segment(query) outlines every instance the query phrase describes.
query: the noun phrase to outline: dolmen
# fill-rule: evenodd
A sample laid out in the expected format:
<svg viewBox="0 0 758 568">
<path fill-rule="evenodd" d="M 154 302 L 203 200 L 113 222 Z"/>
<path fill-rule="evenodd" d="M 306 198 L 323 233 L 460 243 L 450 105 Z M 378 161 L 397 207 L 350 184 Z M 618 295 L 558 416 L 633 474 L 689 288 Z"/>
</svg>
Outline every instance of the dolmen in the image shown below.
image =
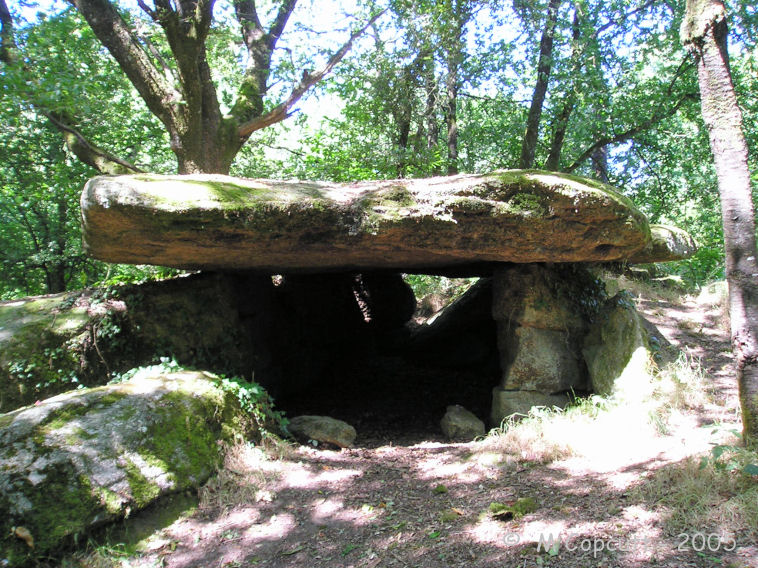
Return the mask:
<svg viewBox="0 0 758 568">
<path fill-rule="evenodd" d="M 526 413 L 534 405 L 564 405 L 568 393 L 591 391 L 629 396 L 640 389 L 629 362 L 645 367 L 641 350 L 647 342 L 635 311 L 623 297 L 608 298 L 588 267 L 601 263 L 649 263 L 685 259 L 696 251 L 695 243 L 684 230 L 652 225 L 630 200 L 608 185 L 576 176 L 532 170 L 506 170 L 488 174 L 348 183 L 246 179 L 217 175 L 164 176 L 149 174 L 95 177 L 86 184 L 81 199 L 84 248 L 93 257 L 107 262 L 158 265 L 191 270 L 277 274 L 369 273 L 379 271 L 492 277 L 492 317 L 496 320 L 502 380 L 494 389 L 490 420 L 493 425 L 515 413 Z"/>
</svg>

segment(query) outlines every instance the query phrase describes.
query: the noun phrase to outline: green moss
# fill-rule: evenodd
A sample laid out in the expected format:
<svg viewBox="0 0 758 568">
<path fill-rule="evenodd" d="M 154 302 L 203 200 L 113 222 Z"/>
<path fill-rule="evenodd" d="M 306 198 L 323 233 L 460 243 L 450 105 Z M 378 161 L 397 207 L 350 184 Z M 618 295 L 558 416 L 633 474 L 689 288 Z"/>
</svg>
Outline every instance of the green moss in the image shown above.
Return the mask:
<svg viewBox="0 0 758 568">
<path fill-rule="evenodd" d="M 529 193 L 517 193 L 511 197 L 506 206 L 509 210 L 520 214 L 543 217 L 549 214 L 549 207 L 547 206 L 545 197 Z"/>
<path fill-rule="evenodd" d="M 494 502 L 489 505 L 489 511 L 493 516 L 506 519 L 511 518 L 518 519 L 537 510 L 537 502 L 532 498 L 530 497 L 518 498 L 514 503 L 508 505 L 498 502 Z"/>
<path fill-rule="evenodd" d="M 112 390 L 111 391 L 97 399 L 97 407 L 107 407 L 112 405 L 123 399 L 127 396 L 127 392 Z"/>
<path fill-rule="evenodd" d="M 118 516 L 122 510 L 122 499 L 120 495 L 106 488 L 99 488 L 98 493 L 100 502 L 111 515 Z"/>
<path fill-rule="evenodd" d="M 210 416 L 224 412 L 225 402 L 222 393 L 204 394 L 197 397 L 180 392 L 167 394 L 163 397 L 161 406 L 156 409 L 157 419 L 146 437 L 147 442 L 139 454 L 150 463 L 158 465 L 164 470 L 172 472 L 178 487 L 183 488 L 196 485 L 208 477 L 218 464 L 220 456 L 217 440 L 220 429 L 218 423 L 212 426 L 205 421 L 198 420 L 198 416 Z"/>
<path fill-rule="evenodd" d="M 76 535 L 81 534 L 88 529 L 92 513 L 98 506 L 98 499 L 93 497 L 89 480 L 82 476 L 78 477 L 69 466 L 61 466 L 54 470 L 50 469 L 46 470 L 47 479 L 34 490 L 26 493 L 31 502 L 34 514 L 22 520 L 23 524 L 31 533 L 35 542 L 34 554 L 41 556 L 60 548 L 61 544 L 68 542 Z M 3 538 L 4 556 L 9 559 L 11 566 L 29 565 L 24 562 L 31 557 L 31 552 L 23 541 Z M 20 521 L 7 518 L 0 520 L 0 529 L 5 536 L 9 533 L 11 524 Z"/>
<path fill-rule="evenodd" d="M 13 422 L 15 418 L 15 414 L 3 414 L 5 415 L 0 415 L 0 428 L 3 428 L 9 425 Z"/>
<path fill-rule="evenodd" d="M 142 508 L 154 501 L 160 493 L 160 488 L 145 477 L 134 463 L 130 460 L 126 459 L 124 469 L 130 487 L 131 495 L 137 508 Z"/>
<path fill-rule="evenodd" d="M 89 405 L 85 404 L 74 404 L 72 403 L 59 409 L 52 411 L 36 428 L 43 433 L 48 433 L 61 428 L 76 418 L 82 416 L 87 413 L 90 409 Z"/>
</svg>

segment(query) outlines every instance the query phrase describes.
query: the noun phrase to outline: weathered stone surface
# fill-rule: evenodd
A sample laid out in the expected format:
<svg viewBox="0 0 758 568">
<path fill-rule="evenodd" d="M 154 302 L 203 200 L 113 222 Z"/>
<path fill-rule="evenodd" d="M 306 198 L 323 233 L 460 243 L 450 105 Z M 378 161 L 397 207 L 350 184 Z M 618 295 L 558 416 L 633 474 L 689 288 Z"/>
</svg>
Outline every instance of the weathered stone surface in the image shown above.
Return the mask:
<svg viewBox="0 0 758 568">
<path fill-rule="evenodd" d="M 530 327 L 518 327 L 509 335 L 499 334 L 498 343 L 501 352 L 504 356 L 501 360 L 507 360 L 507 367 L 503 367 L 503 376 L 502 385 L 506 390 L 519 389 L 553 393 L 575 389 L 585 389 L 586 378 L 580 365 L 579 349 L 572 349 L 574 342 L 568 332 L 542 329 Z"/>
<path fill-rule="evenodd" d="M 304 415 L 292 418 L 288 425 L 288 429 L 293 436 L 301 442 L 306 443 L 310 440 L 314 440 L 323 443 L 328 443 L 343 448 L 348 448 L 352 447 L 357 434 L 354 428 L 346 422 L 329 417 L 323 416 Z"/>
<path fill-rule="evenodd" d="M 666 225 L 650 225 L 651 239 L 649 245 L 629 258 L 630 263 L 643 263 L 664 262 L 682 260 L 690 257 L 697 252 L 697 245 L 691 235 L 681 229 Z"/>
<path fill-rule="evenodd" d="M 113 521 L 148 505 L 164 494 L 197 486 L 213 473 L 219 462 L 219 441 L 244 433 L 245 419 L 235 396 L 220 389 L 212 376 L 199 372 L 183 372 L 145 377 L 120 384 L 62 394 L 38 404 L 0 416 L 0 532 L 3 536 L 0 565 L 23 566 L 34 564 L 32 558 L 59 549 L 67 540 L 107 521 Z M 32 535 L 35 546 L 32 550 L 22 541 L 8 537 L 13 526 L 24 526 Z"/>
<path fill-rule="evenodd" d="M 582 315 L 577 305 L 578 295 L 581 291 L 575 288 L 582 285 L 572 272 L 534 264 L 505 266 L 497 270 L 493 282 L 492 316 L 496 321 L 503 322 L 512 329 L 522 325 L 542 329 L 565 330 L 583 327 Z M 583 273 L 582 277 L 587 278 Z"/>
<path fill-rule="evenodd" d="M 559 394 L 553 395 L 540 392 L 524 390 L 507 390 L 501 387 L 494 387 L 492 395 L 492 407 L 490 417 L 490 422 L 491 426 L 496 427 L 500 425 L 504 419 L 516 414 L 524 416 L 535 406 L 540 406 L 551 407 L 555 406 L 563 408 L 569 401 L 567 394 Z"/>
<path fill-rule="evenodd" d="M 650 392 L 651 387 L 649 367 L 652 356 L 650 350 L 644 325 L 633 304 L 622 296 L 617 295 L 607 301 L 599 317 L 585 338 L 583 352 L 594 392 L 601 395 L 627 399 L 639 399 Z"/>
<path fill-rule="evenodd" d="M 602 285 L 584 268 L 542 266 L 538 265 L 512 265 L 497 269 L 493 279 L 493 293 L 492 314 L 497 323 L 498 347 L 502 372 L 501 386 L 507 390 L 539 391 L 548 394 L 571 390 L 585 390 L 587 381 L 585 368 L 581 360 L 581 348 L 589 312 L 604 299 Z"/>
<path fill-rule="evenodd" d="M 248 329 L 242 325 L 236 303 L 236 279 L 215 274 L 205 274 L 138 285 L 78 291 L 0 303 L 0 412 L 6 412 L 82 385 L 89 386 L 101 385 L 109 380 L 109 374 L 157 361 L 159 357 L 175 358 L 180 364 L 197 366 L 218 372 L 248 375 L 253 363 Z M 256 283 L 246 282 L 245 293 L 263 304 L 266 299 L 262 292 L 273 287 L 270 278 L 258 279 Z"/>
<path fill-rule="evenodd" d="M 450 440 L 463 441 L 470 441 L 485 434 L 485 425 L 476 415 L 459 405 L 451 405 L 447 407 L 446 412 L 440 423 L 441 428 L 446 437 Z"/>
<path fill-rule="evenodd" d="M 221 176 L 168 176 L 144 175 L 94 178 L 86 185 L 82 197 L 84 247 L 94 257 L 106 261 L 210 269 L 256 269 L 270 272 L 377 269 L 382 268 L 420 272 L 424 269 L 445 268 L 483 262 L 565 262 L 626 260 L 650 244 L 650 234 L 646 219 L 629 200 L 607 186 L 582 178 L 537 171 L 505 171 L 484 175 L 466 175 L 418 180 L 401 180 L 339 184 L 239 179 Z"/>
</svg>

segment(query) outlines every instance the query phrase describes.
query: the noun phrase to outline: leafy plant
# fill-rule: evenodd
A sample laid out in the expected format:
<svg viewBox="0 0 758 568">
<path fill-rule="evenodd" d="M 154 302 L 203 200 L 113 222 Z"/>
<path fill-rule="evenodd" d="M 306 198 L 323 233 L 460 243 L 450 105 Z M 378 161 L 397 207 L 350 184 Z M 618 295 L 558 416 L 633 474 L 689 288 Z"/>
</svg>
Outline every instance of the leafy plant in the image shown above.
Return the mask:
<svg viewBox="0 0 758 568">
<path fill-rule="evenodd" d="M 253 381 L 248 381 L 238 377 L 220 377 L 220 387 L 224 390 L 234 394 L 237 398 L 241 407 L 253 421 L 255 428 L 260 432 L 262 437 L 284 434 L 288 421 L 283 412 L 275 409 L 273 400 L 267 391 L 261 386 Z"/>
<path fill-rule="evenodd" d="M 749 476 L 758 476 L 758 456 L 753 452 L 747 449 L 739 443 L 742 438 L 741 432 L 732 429 L 731 432 L 738 441 L 738 444 L 715 444 L 711 450 L 711 454 L 702 457 L 700 464 L 701 469 L 705 469 L 708 465 L 712 465 L 715 469 L 730 472 L 737 472 Z"/>
</svg>

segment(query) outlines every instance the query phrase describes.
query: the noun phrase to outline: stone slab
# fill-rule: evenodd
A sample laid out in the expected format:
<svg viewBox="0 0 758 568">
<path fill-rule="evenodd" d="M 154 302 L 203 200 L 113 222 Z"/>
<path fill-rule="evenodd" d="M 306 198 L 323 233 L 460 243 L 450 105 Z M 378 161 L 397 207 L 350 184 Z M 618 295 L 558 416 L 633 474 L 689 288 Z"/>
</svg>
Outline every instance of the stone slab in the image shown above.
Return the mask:
<svg viewBox="0 0 758 568">
<path fill-rule="evenodd" d="M 109 262 L 162 265 L 186 269 L 257 270 L 270 272 L 387 269 L 418 272 L 487 262 L 603 262 L 629 259 L 650 244 L 650 231 L 645 216 L 625 197 L 607 185 L 574 176 L 537 171 L 514 170 L 487 174 L 340 184 L 320 182 L 253 180 L 214 175 L 164 176 L 148 174 L 94 178 L 86 184 L 82 197 L 83 235 L 85 250 L 94 257 Z"/>
</svg>

